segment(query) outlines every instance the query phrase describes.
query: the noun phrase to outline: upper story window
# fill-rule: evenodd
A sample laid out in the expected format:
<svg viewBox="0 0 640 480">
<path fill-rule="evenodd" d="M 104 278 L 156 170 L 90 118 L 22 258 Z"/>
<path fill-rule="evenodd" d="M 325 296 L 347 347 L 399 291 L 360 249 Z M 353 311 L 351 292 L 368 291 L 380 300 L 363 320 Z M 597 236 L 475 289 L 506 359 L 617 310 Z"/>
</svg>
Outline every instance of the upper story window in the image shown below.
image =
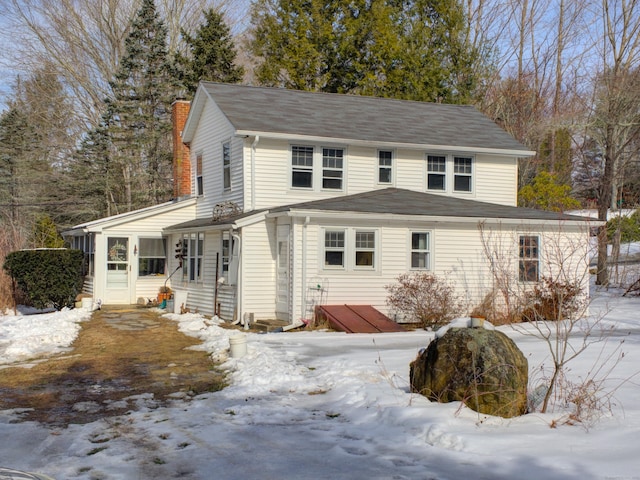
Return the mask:
<svg viewBox="0 0 640 480">
<path fill-rule="evenodd" d="M 378 183 L 383 184 L 391 184 L 393 178 L 392 174 L 393 160 L 393 152 L 380 150 L 378 153 Z"/>
<path fill-rule="evenodd" d="M 539 236 L 523 235 L 519 237 L 519 280 L 522 282 L 537 282 L 539 279 L 540 264 L 539 251 Z"/>
<path fill-rule="evenodd" d="M 429 245 L 430 236 L 429 232 L 411 232 L 411 268 L 416 269 L 430 269 L 430 243 Z"/>
<path fill-rule="evenodd" d="M 472 158 L 468 157 L 460 157 L 456 156 L 454 159 L 454 191 L 465 192 L 471 192 L 472 188 Z"/>
<path fill-rule="evenodd" d="M 428 190 L 446 191 L 446 156 L 427 155 L 427 186 Z"/>
<path fill-rule="evenodd" d="M 231 159 L 230 144 L 231 143 L 227 142 L 222 145 L 223 175 L 223 186 L 224 190 L 229 190 L 231 187 Z"/>
<path fill-rule="evenodd" d="M 323 159 L 322 182 L 322 188 L 327 189 L 342 189 L 343 173 L 343 164 L 344 150 L 335 148 L 323 148 Z"/>
<path fill-rule="evenodd" d="M 298 188 L 313 188 L 313 160 L 314 148 L 309 146 L 291 146 L 292 162 L 292 171 L 291 186 Z"/>
<path fill-rule="evenodd" d="M 452 155 L 441 155 L 427 154 L 427 190 L 440 192 L 469 193 L 473 192 L 474 160 L 472 156 Z"/>
<path fill-rule="evenodd" d="M 202 154 L 198 154 L 196 158 L 196 192 L 198 196 L 203 195 L 203 163 Z"/>
</svg>

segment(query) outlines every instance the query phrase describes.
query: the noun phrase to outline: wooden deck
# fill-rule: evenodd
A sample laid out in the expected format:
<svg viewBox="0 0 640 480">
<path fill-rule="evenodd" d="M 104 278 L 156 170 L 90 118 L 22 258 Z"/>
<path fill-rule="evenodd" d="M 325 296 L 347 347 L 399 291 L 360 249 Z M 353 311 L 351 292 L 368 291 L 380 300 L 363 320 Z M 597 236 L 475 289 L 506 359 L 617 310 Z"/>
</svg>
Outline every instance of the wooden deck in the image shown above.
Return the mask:
<svg viewBox="0 0 640 480">
<path fill-rule="evenodd" d="M 334 329 L 350 333 L 376 333 L 399 332 L 405 331 L 400 325 L 393 321 L 376 309 L 369 305 L 325 305 L 317 307 L 316 315 L 320 318 L 326 318 L 329 323 Z"/>
</svg>

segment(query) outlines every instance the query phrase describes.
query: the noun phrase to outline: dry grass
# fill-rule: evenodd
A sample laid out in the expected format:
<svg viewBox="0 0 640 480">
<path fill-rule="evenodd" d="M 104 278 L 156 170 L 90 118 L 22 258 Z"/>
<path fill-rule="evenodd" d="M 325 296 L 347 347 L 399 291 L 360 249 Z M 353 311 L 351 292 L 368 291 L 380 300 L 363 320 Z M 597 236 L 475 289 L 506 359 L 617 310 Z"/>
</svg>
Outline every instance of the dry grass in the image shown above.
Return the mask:
<svg viewBox="0 0 640 480">
<path fill-rule="evenodd" d="M 34 409 L 23 414 L 26 419 L 56 424 L 84 423 L 133 409 L 131 402 L 120 403 L 120 408 L 114 408 L 113 403 L 137 394 L 152 393 L 155 400 L 162 402 L 169 394 L 182 391 L 197 393 L 219 390 L 224 386 L 224 377 L 214 369 L 214 365 L 207 353 L 187 348 L 199 342 L 178 332 L 176 323 L 159 317 L 156 313 L 141 309 L 140 316 L 152 315 L 153 327 L 133 331 L 116 329 L 107 322 L 104 311 L 94 312 L 92 320 L 82 324 L 82 329 L 70 353 L 52 358 L 31 368 L 12 367 L 0 370 L 0 408 Z M 93 402 L 96 411 L 91 412 L 72 407 L 80 402 Z"/>
</svg>

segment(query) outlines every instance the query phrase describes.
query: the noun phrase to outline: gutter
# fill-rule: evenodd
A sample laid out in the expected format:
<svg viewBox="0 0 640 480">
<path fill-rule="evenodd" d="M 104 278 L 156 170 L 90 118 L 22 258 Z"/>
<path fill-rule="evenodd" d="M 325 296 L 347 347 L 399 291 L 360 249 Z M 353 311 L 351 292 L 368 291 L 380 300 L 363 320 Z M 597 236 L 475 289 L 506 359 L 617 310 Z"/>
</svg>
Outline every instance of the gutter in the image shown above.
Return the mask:
<svg viewBox="0 0 640 480">
<path fill-rule="evenodd" d="M 514 157 L 531 157 L 535 155 L 536 151 L 505 148 L 470 147 L 428 144 L 395 142 L 358 139 L 329 137 L 295 134 L 284 132 L 267 132 L 247 130 L 236 130 L 236 135 L 271 138 L 282 140 L 343 144 L 381 148 L 385 147 L 390 148 L 401 148 L 423 150 L 449 152 L 487 154 Z"/>
</svg>

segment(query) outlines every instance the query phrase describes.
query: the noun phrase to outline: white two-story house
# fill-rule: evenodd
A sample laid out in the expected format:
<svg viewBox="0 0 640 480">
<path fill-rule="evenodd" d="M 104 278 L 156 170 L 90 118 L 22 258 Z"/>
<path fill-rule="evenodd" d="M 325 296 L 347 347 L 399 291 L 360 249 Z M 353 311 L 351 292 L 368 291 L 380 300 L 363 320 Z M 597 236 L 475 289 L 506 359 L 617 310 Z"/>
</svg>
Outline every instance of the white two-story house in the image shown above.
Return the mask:
<svg viewBox="0 0 640 480">
<path fill-rule="evenodd" d="M 192 310 L 234 321 L 280 318 L 291 322 L 310 318 L 316 304 L 367 304 L 394 318 L 386 303 L 387 287 L 402 273 L 426 271 L 445 277 L 454 284 L 471 309 L 496 288 L 508 273 L 515 283 L 530 284 L 554 270 L 585 282 L 589 225 L 584 218 L 516 207 L 518 158 L 534 155 L 473 107 L 212 83 L 201 83 L 192 102 L 174 104 L 176 201 L 76 226 L 66 234 L 89 253 L 91 265 L 85 288 L 104 303 L 134 303 L 141 298 L 154 298 L 160 286 L 169 284 L 178 300 Z M 176 259 L 176 248 L 184 255 Z"/>
</svg>

